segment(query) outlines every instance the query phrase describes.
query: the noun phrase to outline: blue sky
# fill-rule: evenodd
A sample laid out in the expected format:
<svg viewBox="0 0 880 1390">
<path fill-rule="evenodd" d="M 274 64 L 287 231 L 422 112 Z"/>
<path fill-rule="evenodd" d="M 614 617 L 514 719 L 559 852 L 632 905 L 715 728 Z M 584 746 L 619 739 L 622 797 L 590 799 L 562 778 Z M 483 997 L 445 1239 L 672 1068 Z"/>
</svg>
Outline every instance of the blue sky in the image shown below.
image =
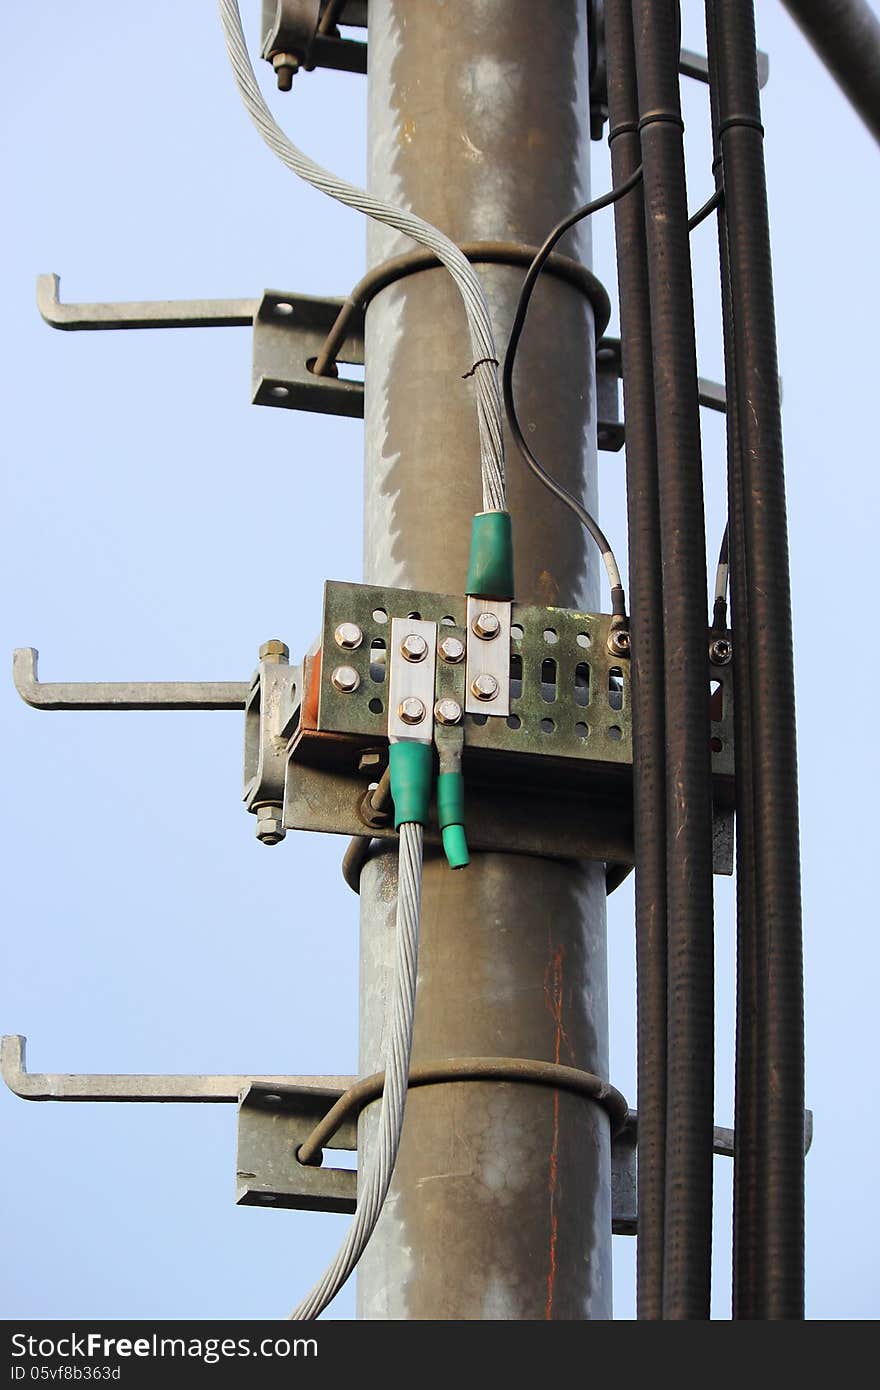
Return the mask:
<svg viewBox="0 0 880 1390">
<path fill-rule="evenodd" d="M 361 220 L 297 182 L 262 145 L 241 109 L 227 65 L 214 3 L 47 4 L 5 7 L 0 21 L 6 214 L 1 228 L 4 506 L 2 648 L 38 646 L 44 679 L 248 679 L 261 641 L 279 635 L 301 654 L 319 628 L 323 579 L 358 580 L 361 560 L 361 422 L 250 407 L 248 330 L 73 335 L 50 332 L 34 309 L 35 275 L 54 269 L 69 300 L 258 296 L 264 287 L 323 295 L 345 295 L 365 266 Z M 292 834 L 274 850 L 259 845 L 240 801 L 241 715 L 36 713 L 19 702 L 9 677 L 0 687 L 8 791 L 3 803 L 5 913 L 0 1031 L 27 1033 L 34 1071 L 347 1072 L 356 1069 L 357 904 L 339 876 L 342 839 Z M 816 1319 L 877 1316 L 875 1156 L 880 1138 L 872 1080 L 878 958 L 873 795 L 878 767 L 869 696 L 878 666 L 862 605 L 873 600 L 877 513 L 876 382 L 878 151 L 776 0 L 761 0 L 757 24 L 772 72 L 764 97 L 788 475 L 799 715 L 807 991 L 807 1096 L 817 1128 L 808 1164 L 808 1314 Z M 5 1317 L 281 1317 L 334 1254 L 347 1218 L 234 1207 L 235 1107 L 31 1106 L 0 1092 Z M 317 159 L 356 181 L 364 177 L 364 79 L 316 71 L 272 103 L 295 140 Z M 627 883 L 610 902 L 612 1079 L 635 1096 L 632 893 Z M 717 879 L 718 1124 L 732 1123 L 733 889 Z M 694 234 L 700 372 L 723 377 L 714 227 Z M 706 88 L 684 84 L 690 206 L 699 206 L 712 188 Z M 716 1159 L 715 1317 L 729 1315 L 730 1162 Z M 703 414 L 710 550 L 724 526 L 724 445 L 721 419 Z M 603 524 L 625 556 L 622 456 L 599 455 Z M 615 1310 L 633 1316 L 634 1243 L 615 1237 Z M 594 225 L 595 270 L 614 294 L 613 227 L 608 213 Z M 701 5 L 684 4 L 684 44 L 704 51 Z M 593 145 L 593 190 L 609 186 L 607 147 Z M 248 0 L 243 16 L 255 50 L 259 5 Z M 353 1289 L 345 1290 L 330 1316 L 353 1317 Z"/>
</svg>

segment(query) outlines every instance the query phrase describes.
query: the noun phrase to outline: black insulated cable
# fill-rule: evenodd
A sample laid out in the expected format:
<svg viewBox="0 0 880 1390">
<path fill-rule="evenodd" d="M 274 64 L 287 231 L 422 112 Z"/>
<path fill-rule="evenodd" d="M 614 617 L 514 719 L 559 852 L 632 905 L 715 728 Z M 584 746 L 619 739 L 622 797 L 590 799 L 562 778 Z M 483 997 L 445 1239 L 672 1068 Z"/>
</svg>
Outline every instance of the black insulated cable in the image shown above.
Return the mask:
<svg viewBox="0 0 880 1390">
<path fill-rule="evenodd" d="M 662 1318 L 665 1184 L 667 983 L 666 964 L 666 784 L 662 587 L 657 450 L 654 408 L 653 359 L 643 197 L 636 191 L 614 207 L 620 312 L 629 549 L 630 653 L 633 732 L 633 776 L 637 1001 L 638 1167 L 637 1312 L 638 1319 Z M 641 164 L 631 0 L 605 0 L 605 33 L 609 113 L 609 141 L 614 184 L 622 185 Z"/>
<path fill-rule="evenodd" d="M 725 525 L 720 547 L 716 569 L 712 624 L 712 629 L 717 632 L 726 630 L 728 623 L 728 603 L 727 599 L 729 583 L 730 559 L 730 526 L 729 521 Z M 735 399 L 731 393 L 731 400 Z"/>
<path fill-rule="evenodd" d="M 504 361 L 502 377 L 502 388 L 508 427 L 518 450 L 531 471 L 544 486 L 576 515 L 597 545 L 608 573 L 612 600 L 612 613 L 616 616 L 626 616 L 626 601 L 618 566 L 611 545 L 598 523 L 582 504 L 568 492 L 538 460 L 526 440 L 517 414 L 513 386 L 513 376 L 516 354 L 534 288 L 543 267 L 556 244 L 571 227 L 620 199 L 641 181 L 642 173 L 640 167 L 622 184 L 577 209 L 559 222 L 552 230 L 536 254 L 526 274 L 517 304 Z"/>
<path fill-rule="evenodd" d="M 676 1320 L 708 1318 L 710 1309 L 714 1060 L 714 975 L 712 841 L 706 605 L 707 576 L 697 373 L 683 140 L 678 81 L 678 6 L 670 0 L 633 0 L 651 311 L 655 409 L 659 471 L 663 585 L 667 810 L 666 838 L 668 945 L 667 1106 L 663 1317 Z"/>
<path fill-rule="evenodd" d="M 688 229 L 692 232 L 717 209 L 721 201 L 721 192 L 720 188 L 716 188 L 714 192 L 698 210 L 688 218 Z"/>
<path fill-rule="evenodd" d="M 802 946 L 794 684 L 786 507 L 767 200 L 757 75 L 753 5 L 745 0 L 707 0 L 717 88 L 718 129 L 725 190 L 724 204 L 735 359 L 745 562 L 749 610 L 749 675 L 751 710 L 754 817 L 754 899 L 760 1000 L 760 1091 L 759 1300 L 753 1315 L 766 1320 L 803 1318 L 804 1092 Z"/>
</svg>

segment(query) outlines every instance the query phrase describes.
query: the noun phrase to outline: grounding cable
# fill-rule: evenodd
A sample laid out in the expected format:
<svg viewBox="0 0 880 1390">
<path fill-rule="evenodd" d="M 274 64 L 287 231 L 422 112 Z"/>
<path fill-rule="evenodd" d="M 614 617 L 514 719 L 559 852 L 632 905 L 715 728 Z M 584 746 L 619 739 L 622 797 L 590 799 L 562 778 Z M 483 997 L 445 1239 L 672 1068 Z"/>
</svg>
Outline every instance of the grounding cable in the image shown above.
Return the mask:
<svg viewBox="0 0 880 1390">
<path fill-rule="evenodd" d="M 354 1269 L 377 1224 L 391 1180 L 399 1146 L 409 1079 L 418 957 L 423 839 L 422 825 L 405 821 L 400 827 L 395 963 L 385 1075 L 376 1142 L 362 1178 L 355 1216 L 339 1252 L 321 1279 L 290 1315 L 291 1320 L 311 1320 L 317 1318 L 335 1296 Z"/>
<path fill-rule="evenodd" d="M 498 375 L 498 358 L 486 297 L 480 280 L 457 245 L 431 224 L 412 212 L 379 199 L 318 165 L 297 148 L 277 124 L 263 97 L 254 74 L 242 28 L 238 0 L 218 0 L 228 55 L 244 105 L 265 142 L 290 170 L 328 196 L 403 233 L 433 251 L 452 276 L 462 296 L 470 334 L 473 364 L 466 376 L 472 376 L 476 386 L 484 512 L 506 510 L 504 467 L 503 415 Z"/>
<path fill-rule="evenodd" d="M 729 581 L 729 521 L 725 526 L 720 547 L 716 570 L 714 594 L 713 629 L 719 630 L 727 628 L 727 597 Z"/>
<path fill-rule="evenodd" d="M 595 519 L 584 506 L 565 489 L 542 465 L 529 446 L 517 416 L 513 387 L 513 373 L 516 353 L 524 326 L 533 290 L 544 265 L 558 241 L 575 224 L 613 203 L 630 191 L 642 180 L 642 169 L 640 165 L 637 170 L 620 185 L 569 214 L 552 229 L 534 258 L 522 286 L 510 334 L 503 370 L 503 393 L 508 425 L 515 442 L 528 467 L 543 485 L 570 509 L 586 528 L 598 547 L 607 572 L 611 591 L 613 614 L 625 615 L 626 607 L 621 575 L 612 547 Z"/>
</svg>

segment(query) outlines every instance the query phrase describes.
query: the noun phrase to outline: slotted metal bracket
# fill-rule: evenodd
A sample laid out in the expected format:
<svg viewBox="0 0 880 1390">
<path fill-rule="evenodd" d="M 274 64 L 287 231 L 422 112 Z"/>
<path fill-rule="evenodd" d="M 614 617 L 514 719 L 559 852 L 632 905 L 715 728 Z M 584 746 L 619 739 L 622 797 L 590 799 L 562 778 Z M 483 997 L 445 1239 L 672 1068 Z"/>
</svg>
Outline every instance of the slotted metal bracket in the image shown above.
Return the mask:
<svg viewBox="0 0 880 1390">
<path fill-rule="evenodd" d="M 508 644 L 510 705 L 507 717 L 491 718 L 483 711 L 464 715 L 464 770 L 467 788 L 468 843 L 475 849 L 517 851 L 557 858 L 586 858 L 624 865 L 633 863 L 631 784 L 631 726 L 628 661 L 609 651 L 610 616 L 513 604 Z M 283 821 L 285 828 L 392 838 L 394 829 L 365 822 L 360 811 L 369 783 L 378 779 L 387 758 L 388 652 L 392 620 L 411 616 L 437 624 L 440 657 L 436 666 L 435 696 L 465 706 L 466 664 L 442 659 L 444 638 L 466 653 L 468 632 L 466 597 L 327 582 L 321 639 L 315 653 L 304 661 L 300 719 L 289 745 Z M 715 806 L 715 872 L 731 874 L 733 813 L 732 667 L 711 669 L 719 688 L 711 701 Z M 438 842 L 439 830 L 433 809 L 424 833 L 429 844 Z M 357 643 L 351 650 L 339 650 L 347 627 L 353 628 Z M 333 681 L 341 663 L 350 673 L 344 689 Z"/>
<path fill-rule="evenodd" d="M 317 1090 L 306 1092 L 296 1084 L 275 1086 L 255 1081 L 242 1092 L 239 1106 L 236 1172 L 236 1200 L 239 1205 L 272 1205 L 290 1209 L 348 1213 L 355 1212 L 357 1175 L 354 1169 L 308 1166 L 297 1161 L 297 1150 L 347 1087 L 319 1094 Z M 346 1120 L 328 1143 L 328 1148 L 350 1151 L 357 1150 L 357 1119 Z"/>
<path fill-rule="evenodd" d="M 343 301 L 339 299 L 322 299 L 267 290 L 259 303 L 254 323 L 252 385 L 252 402 L 256 404 L 357 418 L 362 418 L 364 411 L 364 390 L 362 381 L 315 375 L 311 368 L 336 320 Z M 363 314 L 356 310 L 351 316 L 348 334 L 339 354 L 340 363 L 363 366 L 364 361 L 364 337 Z"/>
</svg>

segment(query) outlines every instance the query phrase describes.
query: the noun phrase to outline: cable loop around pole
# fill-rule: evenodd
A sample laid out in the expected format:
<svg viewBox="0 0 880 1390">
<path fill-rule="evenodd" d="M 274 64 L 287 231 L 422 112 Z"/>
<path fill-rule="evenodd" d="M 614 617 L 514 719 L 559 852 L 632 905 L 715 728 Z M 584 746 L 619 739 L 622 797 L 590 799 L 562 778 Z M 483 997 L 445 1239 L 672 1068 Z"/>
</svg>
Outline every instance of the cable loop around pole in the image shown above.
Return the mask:
<svg viewBox="0 0 880 1390">
<path fill-rule="evenodd" d="M 625 1098 L 613 1085 L 592 1073 L 561 1064 L 518 1058 L 480 1058 L 449 1059 L 411 1066 L 408 1081 L 409 1088 L 456 1082 L 491 1081 L 541 1085 L 578 1094 L 599 1104 L 609 1115 L 612 1137 L 621 1131 L 627 1121 L 629 1111 Z M 297 1152 L 298 1161 L 307 1166 L 320 1166 L 323 1158 L 322 1150 L 346 1120 L 356 1118 L 369 1105 L 382 1096 L 385 1082 L 384 1072 L 378 1072 L 357 1082 L 345 1092 L 316 1126 Z"/>
<path fill-rule="evenodd" d="M 430 250 L 421 249 L 391 258 L 372 267 L 353 288 L 345 300 L 312 367 L 313 374 L 320 376 L 331 374 L 335 361 L 348 333 L 352 315 L 358 310 L 363 312 L 380 292 L 410 275 L 438 268 L 443 264 Z M 570 284 L 584 295 L 593 309 L 597 339 L 605 332 L 612 314 L 609 295 L 595 274 L 577 260 L 561 253 L 553 253 L 548 258 L 543 271 Z M 498 265 L 529 268 L 538 252 L 537 247 L 514 241 L 483 240 L 459 244 L 460 253 L 473 265 Z"/>
</svg>

